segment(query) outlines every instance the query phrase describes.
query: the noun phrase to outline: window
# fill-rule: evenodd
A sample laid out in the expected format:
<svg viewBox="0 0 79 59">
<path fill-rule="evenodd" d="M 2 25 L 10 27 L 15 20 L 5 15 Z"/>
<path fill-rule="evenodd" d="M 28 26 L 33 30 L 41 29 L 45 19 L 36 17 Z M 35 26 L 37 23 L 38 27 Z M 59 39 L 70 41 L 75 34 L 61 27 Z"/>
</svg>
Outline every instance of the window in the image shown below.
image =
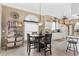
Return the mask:
<svg viewBox="0 0 79 59">
<path fill-rule="evenodd" d="M 52 22 L 52 30 L 56 30 L 56 29 L 55 26 L 56 28 L 55 22 Z"/>
<path fill-rule="evenodd" d="M 38 26 L 36 22 L 38 21 L 38 18 L 36 16 L 32 15 L 27 15 L 29 16 L 26 16 L 24 20 L 25 20 L 24 23 L 24 39 L 27 40 L 27 33 L 32 34 L 32 32 L 38 32 Z"/>
<path fill-rule="evenodd" d="M 55 30 L 60 29 L 60 24 L 57 22 L 52 22 L 52 30 Z"/>
<path fill-rule="evenodd" d="M 51 29 L 52 27 L 52 22 L 47 22 L 46 20 L 45 25 L 46 30 L 47 29 Z"/>
</svg>

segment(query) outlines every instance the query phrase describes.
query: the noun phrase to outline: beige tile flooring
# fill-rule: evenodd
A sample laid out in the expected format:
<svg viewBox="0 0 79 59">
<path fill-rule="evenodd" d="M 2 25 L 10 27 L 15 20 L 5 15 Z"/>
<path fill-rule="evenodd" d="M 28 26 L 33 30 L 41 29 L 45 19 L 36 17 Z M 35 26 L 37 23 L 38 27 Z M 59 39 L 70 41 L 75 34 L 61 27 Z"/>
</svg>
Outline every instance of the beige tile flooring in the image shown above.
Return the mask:
<svg viewBox="0 0 79 59">
<path fill-rule="evenodd" d="M 63 41 L 52 41 L 52 55 L 51 56 L 74 56 L 73 51 L 70 51 L 66 52 L 66 48 L 67 44 L 65 40 L 61 40 Z M 4 50 L 0 50 L 0 56 L 27 56 L 27 54 L 26 45 L 16 48 L 12 49 L 10 49 L 6 51 Z M 36 52 L 36 50 L 32 50 L 31 52 L 31 56 L 44 56 L 43 53 L 43 51 L 39 53 L 40 52 Z M 49 56 L 50 56 L 49 53 L 46 54 Z M 79 52 L 78 54 L 75 55 L 79 56 Z"/>
</svg>

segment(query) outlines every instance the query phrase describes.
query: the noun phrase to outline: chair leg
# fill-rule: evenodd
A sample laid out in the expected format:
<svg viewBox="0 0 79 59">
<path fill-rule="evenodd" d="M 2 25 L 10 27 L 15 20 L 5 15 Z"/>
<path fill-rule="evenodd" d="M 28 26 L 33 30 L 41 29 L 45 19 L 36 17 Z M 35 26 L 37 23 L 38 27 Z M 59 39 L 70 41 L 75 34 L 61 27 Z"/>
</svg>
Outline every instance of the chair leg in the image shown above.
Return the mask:
<svg viewBox="0 0 79 59">
<path fill-rule="evenodd" d="M 74 54 L 75 55 L 76 55 L 75 52 L 75 45 L 73 43 Z"/>
<path fill-rule="evenodd" d="M 77 54 L 78 52 L 77 45 L 75 43 Z"/>
<path fill-rule="evenodd" d="M 29 56 L 30 54 L 30 44 L 28 50 L 29 50 L 28 53 Z"/>
<path fill-rule="evenodd" d="M 72 48 L 71 43 L 70 44 L 69 48 Z"/>
<path fill-rule="evenodd" d="M 27 48 L 27 53 L 28 51 L 28 46 Z"/>
<path fill-rule="evenodd" d="M 69 47 L 69 43 L 68 43 L 66 51 L 66 53 Z"/>
<path fill-rule="evenodd" d="M 46 49 L 44 49 L 44 54 L 46 57 Z"/>
<path fill-rule="evenodd" d="M 50 47 L 50 56 L 52 53 L 51 48 L 51 44 Z"/>
<path fill-rule="evenodd" d="M 44 54 L 46 57 L 46 46 L 45 44 L 44 50 Z"/>
<path fill-rule="evenodd" d="M 34 45 L 34 50 L 36 46 L 35 47 L 35 42 Z"/>
<path fill-rule="evenodd" d="M 27 46 L 27 53 L 28 51 L 28 44 Z"/>
</svg>

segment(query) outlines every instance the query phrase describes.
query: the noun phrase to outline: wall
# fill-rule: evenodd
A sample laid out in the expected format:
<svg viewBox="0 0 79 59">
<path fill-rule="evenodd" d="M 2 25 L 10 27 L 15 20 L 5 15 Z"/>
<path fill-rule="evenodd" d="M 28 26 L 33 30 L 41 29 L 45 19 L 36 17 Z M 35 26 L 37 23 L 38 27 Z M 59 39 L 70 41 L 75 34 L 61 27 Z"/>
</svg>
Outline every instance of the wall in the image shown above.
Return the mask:
<svg viewBox="0 0 79 59">
<path fill-rule="evenodd" d="M 64 16 L 71 17 L 71 3 L 42 3 L 41 8 L 41 13 L 42 13 L 46 15 L 54 16 L 60 18 Z"/>
<path fill-rule="evenodd" d="M 2 6 L 0 4 L 0 48 L 1 46 L 1 22 L 2 10 Z"/>
<path fill-rule="evenodd" d="M 7 6 L 21 10 L 23 10 L 27 12 L 28 10 L 28 12 L 32 12 L 38 14 L 40 14 L 40 3 L 3 3 L 1 4 Z"/>
<path fill-rule="evenodd" d="M 71 17 L 71 3 L 41 3 L 41 4 L 40 6 L 40 3 L 4 3 L 3 5 L 14 7 L 18 8 L 19 9 L 31 11 L 39 14 L 41 13 L 43 15 L 48 15 L 58 17 L 62 18 L 60 17 L 64 16 Z M 41 6 L 41 10 L 40 7 Z"/>
<path fill-rule="evenodd" d="M 3 20 L 2 21 L 3 25 L 2 23 L 2 29 L 5 29 L 6 32 L 7 28 L 7 22 L 9 19 L 11 11 L 12 12 L 17 12 L 19 15 L 19 19 L 17 19 L 15 20 L 22 21 L 22 23 L 25 17 L 26 16 L 30 14 L 32 14 L 38 17 L 39 20 L 39 15 L 33 13 L 22 11 L 17 9 L 4 6 L 2 6 L 3 9 L 2 14 L 3 12 L 2 17 Z"/>
<path fill-rule="evenodd" d="M 71 7 L 72 13 L 71 11 L 72 15 L 77 14 L 79 14 L 79 3 L 72 3 Z"/>
</svg>

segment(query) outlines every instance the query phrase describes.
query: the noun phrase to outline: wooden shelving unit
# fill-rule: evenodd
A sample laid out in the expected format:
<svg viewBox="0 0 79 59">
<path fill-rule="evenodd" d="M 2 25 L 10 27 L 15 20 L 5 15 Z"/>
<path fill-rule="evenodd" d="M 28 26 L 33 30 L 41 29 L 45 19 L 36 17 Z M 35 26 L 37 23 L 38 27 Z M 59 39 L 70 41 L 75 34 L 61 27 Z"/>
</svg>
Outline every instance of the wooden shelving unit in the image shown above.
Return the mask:
<svg viewBox="0 0 79 59">
<path fill-rule="evenodd" d="M 23 23 L 18 21 L 12 20 L 14 21 L 10 20 L 12 21 L 8 21 L 8 35 L 6 40 L 6 44 L 5 45 L 6 49 L 11 48 L 15 48 L 19 46 L 23 45 L 24 41 L 23 34 L 23 32 L 22 28 L 23 30 L 22 24 Z"/>
</svg>

